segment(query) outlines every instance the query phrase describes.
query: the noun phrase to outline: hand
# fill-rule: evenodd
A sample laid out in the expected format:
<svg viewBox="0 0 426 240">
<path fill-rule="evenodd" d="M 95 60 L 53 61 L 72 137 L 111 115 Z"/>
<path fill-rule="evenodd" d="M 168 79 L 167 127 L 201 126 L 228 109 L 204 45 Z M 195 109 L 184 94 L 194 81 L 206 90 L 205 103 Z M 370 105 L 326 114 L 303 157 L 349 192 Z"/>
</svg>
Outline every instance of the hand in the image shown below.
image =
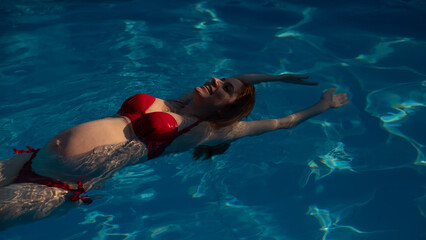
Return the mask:
<svg viewBox="0 0 426 240">
<path fill-rule="evenodd" d="M 309 76 L 302 76 L 294 74 L 283 74 L 279 76 L 281 77 L 280 78 L 283 82 L 296 84 L 305 85 L 318 85 L 318 83 L 316 82 L 312 82 L 303 80 L 303 79 L 307 79 L 311 77 Z"/>
<path fill-rule="evenodd" d="M 341 93 L 333 94 L 336 90 L 334 87 L 333 89 L 329 89 L 321 95 L 320 103 L 324 104 L 327 108 L 336 108 L 340 107 L 349 103 L 346 93 Z"/>
</svg>

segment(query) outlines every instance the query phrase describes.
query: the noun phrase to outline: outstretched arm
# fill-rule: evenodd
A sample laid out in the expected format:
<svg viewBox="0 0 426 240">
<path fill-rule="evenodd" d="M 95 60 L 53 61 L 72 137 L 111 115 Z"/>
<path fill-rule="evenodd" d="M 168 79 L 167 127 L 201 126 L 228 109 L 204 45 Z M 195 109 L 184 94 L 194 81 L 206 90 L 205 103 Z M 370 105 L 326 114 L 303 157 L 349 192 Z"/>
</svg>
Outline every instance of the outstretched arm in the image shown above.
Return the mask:
<svg viewBox="0 0 426 240">
<path fill-rule="evenodd" d="M 233 77 L 235 78 L 246 81 L 252 84 L 256 84 L 264 82 L 281 82 L 294 84 L 305 85 L 318 85 L 318 83 L 304 80 L 309 78 L 309 76 L 301 76 L 294 74 L 269 75 L 267 74 L 244 74 L 240 75 L 237 75 Z M 174 99 L 181 103 L 185 104 L 189 103 L 192 99 L 193 90 L 189 90 L 191 91 L 186 92 L 180 96 L 176 99 Z"/>
<path fill-rule="evenodd" d="M 252 84 L 256 84 L 264 82 L 281 82 L 294 84 L 307 85 L 318 85 L 318 83 L 304 80 L 309 78 L 309 76 L 302 76 L 294 74 L 269 75 L 267 74 L 242 74 L 244 75 L 239 75 L 235 76 L 235 78 L 246 81 Z"/>
<path fill-rule="evenodd" d="M 337 108 L 347 104 L 349 102 L 345 93 L 332 94 L 336 89 L 330 89 L 323 93 L 320 100 L 315 104 L 305 109 L 279 119 L 268 119 L 253 121 L 241 121 L 231 126 L 220 129 L 207 141 L 215 143 L 222 141 L 232 141 L 242 137 L 262 134 L 271 131 L 281 129 L 290 129 L 307 120 L 317 115 L 322 113 L 331 108 Z"/>
</svg>

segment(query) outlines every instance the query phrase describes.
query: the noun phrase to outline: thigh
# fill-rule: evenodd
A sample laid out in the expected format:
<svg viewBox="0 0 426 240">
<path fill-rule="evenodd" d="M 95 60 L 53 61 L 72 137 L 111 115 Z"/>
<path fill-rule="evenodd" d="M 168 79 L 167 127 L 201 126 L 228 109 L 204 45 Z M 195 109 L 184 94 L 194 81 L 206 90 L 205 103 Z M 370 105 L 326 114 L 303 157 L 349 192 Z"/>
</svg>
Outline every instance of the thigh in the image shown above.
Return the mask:
<svg viewBox="0 0 426 240">
<path fill-rule="evenodd" d="M 12 157 L 13 158 L 5 159 L 0 161 L 0 187 L 2 187 L 10 184 L 14 181 L 22 167 L 31 157 L 33 153 L 21 153 L 23 154 L 18 154 Z"/>
<path fill-rule="evenodd" d="M 13 184 L 0 188 L 0 229 L 19 224 L 27 223 L 39 219 L 43 218 L 51 214 L 66 202 L 66 196 L 68 191 L 62 189 L 31 183 L 22 183 L 18 184 Z"/>
</svg>

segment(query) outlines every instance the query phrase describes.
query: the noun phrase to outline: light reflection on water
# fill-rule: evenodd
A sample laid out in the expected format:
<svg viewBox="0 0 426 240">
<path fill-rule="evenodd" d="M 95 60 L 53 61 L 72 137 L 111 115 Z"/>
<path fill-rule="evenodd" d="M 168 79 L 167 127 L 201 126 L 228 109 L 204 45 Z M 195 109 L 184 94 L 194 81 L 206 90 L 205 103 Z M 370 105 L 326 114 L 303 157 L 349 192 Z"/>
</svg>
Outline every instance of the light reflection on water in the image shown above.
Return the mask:
<svg viewBox="0 0 426 240">
<path fill-rule="evenodd" d="M 307 178 L 305 184 L 309 181 L 310 176 L 313 174 L 315 175 L 315 180 L 318 180 L 327 176 L 331 174 L 336 170 L 347 170 L 352 172 L 356 172 L 352 168 L 350 164 L 353 159 L 350 155 L 346 153 L 344 149 L 344 145 L 342 142 L 338 142 L 330 152 L 328 152 L 324 155 L 320 155 L 319 160 L 311 160 L 308 164 L 311 170 L 311 172 Z"/>
<path fill-rule="evenodd" d="M 423 82 L 407 83 L 384 88 L 371 92 L 367 97 L 367 102 L 366 111 L 379 118 L 382 122 L 382 127 L 390 133 L 405 139 L 417 150 L 417 157 L 413 164 L 426 165 L 425 148 L 424 143 L 425 141 L 424 134 L 413 137 L 407 134 L 402 130 L 404 126 L 410 126 L 410 116 L 424 119 L 426 103 L 426 89 L 425 85 L 426 81 Z M 425 132 L 424 125 L 412 126 L 418 128 L 418 132 Z"/>
<path fill-rule="evenodd" d="M 339 215 L 331 214 L 329 210 L 325 209 L 320 209 L 316 206 L 310 205 L 307 214 L 312 216 L 316 218 L 321 226 L 320 230 L 324 232 L 324 234 L 321 240 L 334 239 L 334 237 L 330 238 L 326 238 L 332 233 L 332 231 L 344 229 L 354 232 L 358 234 L 366 233 L 355 228 L 355 227 L 344 225 L 340 225 L 337 223 L 341 220 Z"/>
<path fill-rule="evenodd" d="M 125 239 L 328 239 L 361 239 L 371 233 L 346 214 L 346 210 L 365 207 L 364 203 L 354 204 L 339 193 L 326 194 L 348 176 L 353 176 L 359 182 L 371 181 L 372 187 L 393 199 L 396 190 L 385 192 L 390 186 L 402 184 L 404 189 L 415 189 L 407 194 L 413 198 L 398 205 L 377 204 L 364 221 L 409 205 L 413 200 L 417 206 L 415 213 L 383 222 L 409 236 L 422 222 L 410 222 L 417 214 L 425 218 L 426 203 L 422 182 L 383 183 L 374 178 L 361 175 L 367 171 L 381 171 L 409 166 L 420 172 L 425 163 L 424 117 L 426 73 L 412 62 L 426 62 L 412 55 L 423 51 L 425 42 L 422 38 L 360 28 L 376 24 L 363 22 L 354 27 L 345 16 L 357 12 L 357 19 L 380 13 L 379 8 L 352 4 L 365 11 L 354 11 L 349 6 L 340 10 L 338 6 L 295 4 L 279 1 L 261 3 L 237 1 L 211 1 L 183 3 L 158 10 L 149 9 L 142 1 L 125 1 L 121 3 L 93 5 L 89 17 L 83 16 L 85 7 L 78 3 L 32 4 L 24 1 L 11 10 L 13 33 L 6 31 L 0 41 L 4 56 L 1 61 L 0 82 L 2 101 L 0 123 L 1 152 L 6 156 L 11 148 L 31 142 L 43 143 L 59 131 L 78 123 L 115 113 L 121 103 L 129 94 L 142 91 L 163 97 L 174 97 L 181 90 L 187 90 L 213 76 L 229 76 L 242 73 L 295 73 L 311 75 L 321 85 L 317 88 L 271 83 L 259 85 L 256 109 L 251 116 L 252 120 L 280 116 L 315 101 L 323 88 L 337 87 L 351 96 L 351 104 L 336 112 L 327 113 L 308 121 L 296 129 L 238 141 L 226 154 L 205 162 L 194 162 L 189 153 L 161 158 L 151 163 L 134 166 L 119 172 L 95 193 L 101 196 L 92 206 L 80 208 L 74 212 L 84 216 L 79 225 L 84 227 L 80 234 L 58 233 L 62 238 Z M 21 226 L 3 234 L 18 238 L 31 227 L 40 230 L 32 233 L 36 238 L 39 231 L 49 235 L 51 225 L 66 224 L 72 229 L 76 220 L 67 215 L 55 222 L 48 219 L 43 224 Z M 362 142 L 377 138 L 366 131 L 379 126 L 392 136 L 375 146 L 363 146 Z M 281 18 L 260 25 L 261 17 L 280 12 Z M 415 1 L 404 1 L 397 13 L 409 8 Z M 320 224 L 311 227 L 309 219 L 301 219 L 306 213 Z M 365 189 L 355 189 L 360 196 L 371 194 Z M 405 149 L 398 145 L 400 139 L 411 144 Z M 321 196 L 332 203 L 326 205 L 320 204 Z M 412 228 L 399 228 L 406 220 Z M 353 136 L 363 136 L 355 143 L 350 141 Z M 390 157 L 401 159 L 397 162 L 387 162 Z M 249 15 L 247 24 L 238 21 Z M 303 186 L 295 184 L 303 176 Z M 379 124 L 365 116 L 374 116 Z M 416 152 L 416 157 L 411 159 L 411 150 Z M 373 223 L 376 232 L 382 230 Z"/>
</svg>

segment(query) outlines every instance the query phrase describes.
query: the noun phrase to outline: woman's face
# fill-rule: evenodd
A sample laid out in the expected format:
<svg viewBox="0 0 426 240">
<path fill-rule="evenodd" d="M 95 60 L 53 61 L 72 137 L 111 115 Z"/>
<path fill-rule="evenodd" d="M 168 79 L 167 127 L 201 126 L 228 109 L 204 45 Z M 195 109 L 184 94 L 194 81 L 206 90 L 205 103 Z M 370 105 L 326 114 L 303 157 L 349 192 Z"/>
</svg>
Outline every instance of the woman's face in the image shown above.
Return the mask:
<svg viewBox="0 0 426 240">
<path fill-rule="evenodd" d="M 239 92 L 243 86 L 242 82 L 235 78 L 227 78 L 223 79 L 213 78 L 200 87 L 196 87 L 193 91 L 193 99 L 194 103 L 197 107 L 201 107 L 207 111 L 216 111 L 225 106 L 235 101 L 237 98 Z"/>
</svg>

